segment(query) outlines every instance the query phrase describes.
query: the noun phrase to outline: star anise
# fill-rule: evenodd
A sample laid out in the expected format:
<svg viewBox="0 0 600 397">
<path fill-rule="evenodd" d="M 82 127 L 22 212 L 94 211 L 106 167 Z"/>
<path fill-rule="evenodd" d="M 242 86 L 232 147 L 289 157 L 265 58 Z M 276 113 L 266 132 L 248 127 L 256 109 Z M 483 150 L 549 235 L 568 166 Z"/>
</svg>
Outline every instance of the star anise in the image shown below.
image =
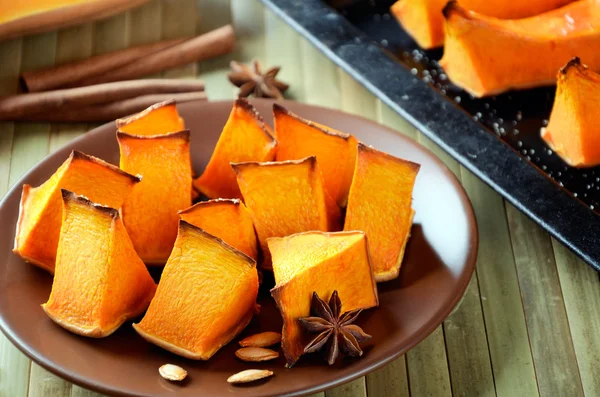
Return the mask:
<svg viewBox="0 0 600 397">
<path fill-rule="evenodd" d="M 230 65 L 232 72 L 228 74 L 230 82 L 240 88 L 238 95 L 240 97 L 247 97 L 252 94 L 258 98 L 262 97 L 266 98 L 283 99 L 283 93 L 289 88 L 288 84 L 282 82 L 276 79 L 276 77 L 281 67 L 273 67 L 262 74 L 261 66 L 259 62 L 255 60 L 252 63 L 252 68 L 248 66 L 235 61 L 231 61 Z"/>
<path fill-rule="evenodd" d="M 357 357 L 361 356 L 363 352 L 358 343 L 371 339 L 371 335 L 366 334 L 359 326 L 352 324 L 357 318 L 363 309 L 357 309 L 340 314 L 342 304 L 337 291 L 334 291 L 329 301 L 329 305 L 320 299 L 316 292 L 313 292 L 311 303 L 311 316 L 300 318 L 298 320 L 303 328 L 310 333 L 319 333 L 304 349 L 305 354 L 315 352 L 327 345 L 327 360 L 329 365 L 333 364 L 338 356 L 340 350 L 348 356 Z"/>
</svg>

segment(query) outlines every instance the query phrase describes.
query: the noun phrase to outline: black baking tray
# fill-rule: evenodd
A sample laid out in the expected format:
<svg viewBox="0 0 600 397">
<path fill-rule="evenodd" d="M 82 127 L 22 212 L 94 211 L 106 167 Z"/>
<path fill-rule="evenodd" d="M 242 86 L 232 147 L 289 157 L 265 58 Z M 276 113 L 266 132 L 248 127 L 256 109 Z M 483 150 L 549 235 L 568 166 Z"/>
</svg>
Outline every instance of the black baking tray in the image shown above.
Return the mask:
<svg viewBox="0 0 600 397">
<path fill-rule="evenodd" d="M 357 0 L 331 1 L 331 6 L 324 0 L 261 0 L 279 16 L 308 39 L 338 65 L 462 164 L 573 251 L 596 270 L 600 271 L 600 217 L 596 211 L 600 210 L 600 168 L 577 169 L 570 167 L 546 146 L 540 138 L 540 130 L 547 124 L 554 97 L 554 87 L 525 90 L 482 99 L 475 98 L 451 84 L 437 62 L 441 58 L 442 50 L 422 51 L 388 12 L 393 0 Z"/>
</svg>

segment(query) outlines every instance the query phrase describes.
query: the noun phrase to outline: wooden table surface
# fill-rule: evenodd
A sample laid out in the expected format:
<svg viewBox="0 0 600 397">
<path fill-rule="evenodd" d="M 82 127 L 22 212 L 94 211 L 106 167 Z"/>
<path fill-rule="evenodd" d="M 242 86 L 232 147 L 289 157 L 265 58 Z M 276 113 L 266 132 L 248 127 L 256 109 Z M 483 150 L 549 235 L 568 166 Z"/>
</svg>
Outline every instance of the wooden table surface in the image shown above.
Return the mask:
<svg viewBox="0 0 600 397">
<path fill-rule="evenodd" d="M 239 38 L 237 50 L 232 55 L 163 73 L 170 77 L 199 77 L 205 81 L 209 98 L 213 100 L 233 98 L 234 91 L 226 78 L 229 60 L 249 61 L 255 57 L 266 66 L 282 65 L 281 79 L 291 84 L 288 97 L 304 102 L 339 109 L 378 121 L 420 142 L 438 155 L 461 180 L 473 203 L 480 231 L 480 244 L 477 269 L 460 304 L 441 326 L 415 348 L 389 365 L 365 377 L 323 393 L 327 396 L 371 397 L 430 396 L 600 396 L 600 286 L 598 274 L 552 238 L 383 104 L 255 0 L 156 0 L 139 9 L 96 23 L 0 43 L 0 95 L 17 92 L 19 72 L 161 39 L 204 32 L 229 22 L 233 23 Z M 85 124 L 6 123 L 0 123 L 0 196 L 43 157 L 94 126 Z M 0 334 L 0 397 L 77 397 L 98 395 L 56 377 L 29 360 Z"/>
</svg>

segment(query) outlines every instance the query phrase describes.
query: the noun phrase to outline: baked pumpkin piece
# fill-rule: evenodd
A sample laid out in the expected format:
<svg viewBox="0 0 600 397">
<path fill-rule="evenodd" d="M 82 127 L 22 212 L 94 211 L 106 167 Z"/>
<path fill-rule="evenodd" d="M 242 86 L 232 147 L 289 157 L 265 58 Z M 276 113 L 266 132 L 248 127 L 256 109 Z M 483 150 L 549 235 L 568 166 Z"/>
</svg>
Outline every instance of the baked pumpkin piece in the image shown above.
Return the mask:
<svg viewBox="0 0 600 397">
<path fill-rule="evenodd" d="M 168 100 L 151 106 L 143 111 L 127 118 L 119 119 L 116 120 L 116 126 L 119 131 L 133 135 L 138 135 L 142 136 L 151 135 L 161 135 L 184 130 L 185 128 L 184 120 L 179 115 L 177 110 L 176 103 L 172 100 Z"/>
<path fill-rule="evenodd" d="M 409 238 L 414 212 L 411 206 L 413 189 L 420 166 L 412 162 L 397 158 L 359 143 L 357 160 L 350 193 L 344 226 L 344 230 L 361 230 L 367 234 L 375 280 L 379 282 L 393 279 L 398 276 L 406 244 Z"/>
<path fill-rule="evenodd" d="M 98 338 L 110 335 L 124 322 L 141 314 L 148 306 L 156 290 L 156 286 L 144 264 L 136 253 L 121 220 L 118 210 L 94 203 L 84 197 L 63 189 L 61 194 L 63 203 L 62 222 L 58 247 L 55 274 L 49 299 L 42 307 L 51 319 L 64 328 L 79 335 Z"/>
<path fill-rule="evenodd" d="M 315 156 L 303 159 L 278 162 L 251 162 L 232 164 L 241 191 L 246 205 L 249 209 L 263 254 L 263 268 L 271 269 L 270 255 L 267 246 L 267 239 L 271 237 L 280 237 L 311 230 L 327 231 L 339 229 L 340 215 L 339 209 L 323 188 L 322 176 Z"/>
<path fill-rule="evenodd" d="M 216 199 L 207 201 L 200 202 L 189 208 L 179 212 L 180 218 L 189 223 L 202 229 L 208 233 L 220 238 L 228 244 L 244 253 L 256 261 L 257 257 L 257 242 L 252 219 L 248 210 L 244 204 L 238 199 Z"/>
<path fill-rule="evenodd" d="M 163 271 L 156 294 L 141 322 L 134 325 L 135 330 L 146 340 L 174 353 L 191 359 L 207 360 L 245 328 L 252 318 L 255 308 L 258 289 L 258 274 L 254 260 L 224 242 L 220 239 L 182 220 L 174 249 Z"/>
<path fill-rule="evenodd" d="M 192 203 L 192 176 L 189 141 L 190 135 L 188 130 L 163 135 L 143 136 L 117 132 L 117 138 L 120 149 L 120 167 L 125 171 L 142 176 L 142 180 L 124 202 L 122 207 L 123 221 L 139 256 L 148 264 L 164 264 L 168 258 L 176 238 L 179 218 L 178 211 L 190 207 Z"/>
<path fill-rule="evenodd" d="M 352 136 L 302 118 L 289 111 L 280 105 L 273 104 L 276 138 L 278 143 L 276 155 L 276 161 L 295 160 L 315 155 L 323 176 L 324 187 L 331 197 L 342 207 L 346 205 L 348 193 L 352 179 L 356 154 L 357 140 Z"/>
<path fill-rule="evenodd" d="M 600 164 L 600 128 L 597 117 L 597 109 L 600 102 L 600 75 L 590 70 L 580 62 L 579 58 L 573 58 L 558 74 L 556 95 L 548 126 L 542 130 L 542 139 L 566 162 L 573 167 L 588 167 Z"/>
<path fill-rule="evenodd" d="M 554 84 L 557 71 L 571 59 L 576 56 L 584 58 L 592 70 L 600 70 L 600 51 L 596 51 L 600 43 L 600 3 L 593 0 L 582 0 L 530 18 L 514 20 L 502 20 L 466 10 L 453 1 L 444 8 L 446 23 L 446 37 L 443 57 L 440 62 L 452 82 L 475 96 L 480 97 L 497 94 L 513 89 L 521 89 Z"/>
<path fill-rule="evenodd" d="M 276 285 L 271 291 L 283 319 L 282 346 L 288 366 L 293 366 L 304 352 L 304 348 L 313 336 L 303 332 L 297 319 L 310 315 L 310 304 L 313 291 L 321 297 L 329 298 L 335 289 L 343 301 L 343 311 L 372 308 L 378 305 L 378 296 L 369 257 L 369 250 L 365 233 L 358 231 L 327 233 L 312 231 L 279 238 L 268 238 L 268 245 L 273 261 L 273 269 Z"/>
<path fill-rule="evenodd" d="M 270 129 L 264 122 L 258 112 L 247 100 L 240 98 L 235 101 L 228 120 L 225 125 L 207 166 L 202 175 L 194 180 L 194 185 L 197 190 L 209 198 L 242 198 L 241 194 L 236 181 L 236 177 L 229 163 L 253 161 L 263 162 L 273 160 L 275 155 L 276 141 L 271 134 Z"/>
<path fill-rule="evenodd" d="M 102 160 L 74 150 L 69 157 L 48 180 L 38 187 L 32 187 L 28 184 L 23 185 L 23 189 L 13 251 L 27 261 L 53 273 L 61 226 L 62 206 L 61 187 L 85 196 L 95 202 L 114 208 L 120 208 L 125 199 L 131 192 L 135 184 L 140 181 L 139 177 L 128 174 L 117 167 Z"/>
<path fill-rule="evenodd" d="M 421 48 L 428 49 L 444 45 L 444 19 L 442 11 L 448 0 L 399 0 L 392 5 L 390 11 L 406 31 L 417 43 Z M 515 19 L 533 16 L 565 5 L 575 0 L 542 0 L 520 1 L 492 0 L 460 0 L 460 4 L 467 9 L 486 15 L 504 19 Z"/>
</svg>

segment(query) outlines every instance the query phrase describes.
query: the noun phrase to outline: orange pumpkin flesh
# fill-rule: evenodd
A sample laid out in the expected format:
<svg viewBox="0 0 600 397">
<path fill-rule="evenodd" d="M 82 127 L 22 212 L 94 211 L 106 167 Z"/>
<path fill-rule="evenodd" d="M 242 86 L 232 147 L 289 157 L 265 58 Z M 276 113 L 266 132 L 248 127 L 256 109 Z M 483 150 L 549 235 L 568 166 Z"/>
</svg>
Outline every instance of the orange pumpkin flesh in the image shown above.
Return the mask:
<svg viewBox="0 0 600 397">
<path fill-rule="evenodd" d="M 27 261 L 53 273 L 60 232 L 62 207 L 61 187 L 85 196 L 95 202 L 115 208 L 120 208 L 126 196 L 130 194 L 135 184 L 139 182 L 139 178 L 122 171 L 117 167 L 97 158 L 73 150 L 69 157 L 48 180 L 38 187 L 34 188 L 28 185 L 23 185 L 19 217 L 13 251 Z"/>
<path fill-rule="evenodd" d="M 148 264 L 163 264 L 168 258 L 176 238 L 179 218 L 178 211 L 191 206 L 192 188 L 192 175 L 189 142 L 190 134 L 188 130 L 163 135 L 141 136 L 128 134 L 118 131 L 117 138 L 120 148 L 120 164 L 122 169 L 130 173 L 142 175 L 142 180 L 124 202 L 122 209 L 124 223 L 139 256 Z"/>
<path fill-rule="evenodd" d="M 580 62 L 579 57 L 570 61 L 557 75 L 557 89 L 554 104 L 547 128 L 542 131 L 542 137 L 551 148 L 569 165 L 577 167 L 588 167 L 600 164 L 600 129 L 597 122 L 597 108 L 600 101 L 600 75 L 590 70 Z"/>
<path fill-rule="evenodd" d="M 521 89 L 554 84 L 557 71 L 573 57 L 578 56 L 584 58 L 592 70 L 600 70 L 600 51 L 596 51 L 600 43 L 600 3 L 594 0 L 581 0 L 541 15 L 519 20 L 502 20 L 481 15 L 464 9 L 455 2 L 448 3 L 444 10 L 446 22 L 446 39 L 443 57 L 440 62 L 452 82 L 477 97 L 492 95 L 513 89 Z"/>
<path fill-rule="evenodd" d="M 400 23 L 407 32 L 422 48 L 427 49 L 438 47 L 444 45 L 444 19 L 442 11 L 448 0 L 399 0 L 392 5 L 390 10 L 392 14 Z M 486 15 L 504 19 L 530 17 L 563 6 L 574 0 L 540 0 L 518 1 L 494 0 L 461 0 L 460 4 L 467 9 Z"/>
<path fill-rule="evenodd" d="M 253 223 L 248 210 L 244 204 L 238 199 L 216 199 L 197 203 L 191 207 L 179 212 L 180 218 L 185 221 L 204 230 L 208 233 L 220 238 L 228 244 L 244 253 L 256 261 L 257 257 L 257 242 Z"/>
<path fill-rule="evenodd" d="M 267 239 L 271 237 L 279 237 L 301 232 L 313 230 L 327 231 L 334 230 L 338 227 L 340 214 L 337 206 L 324 190 L 322 176 L 317 164 L 315 156 L 299 160 L 294 160 L 279 162 L 266 162 L 262 163 L 252 162 L 231 164 L 237 175 L 238 183 L 246 205 L 250 212 L 264 256 L 263 268 L 271 269 L 270 255 L 267 246 Z"/>
<path fill-rule="evenodd" d="M 192 359 L 207 360 L 245 328 L 253 316 L 258 289 L 258 276 L 255 262 L 249 257 L 225 243 L 220 239 L 182 220 L 174 249 L 165 267 L 155 296 L 141 322 L 134 325 L 135 330 L 146 340 L 174 353 Z"/>
<path fill-rule="evenodd" d="M 183 119 L 179 115 L 174 101 L 171 100 L 155 104 L 143 111 L 127 118 L 116 120 L 116 124 L 119 131 L 134 135 L 146 136 L 157 135 L 161 135 L 184 130 L 185 126 Z"/>
<path fill-rule="evenodd" d="M 404 253 L 404 250 L 410 234 L 414 212 L 411 207 L 413 188 L 420 165 L 391 156 L 360 143 L 358 147 L 358 155 L 345 219 L 344 230 L 360 230 L 365 232 L 368 238 L 373 269 L 376 281 L 380 282 L 397 278 Z"/>
<path fill-rule="evenodd" d="M 236 181 L 236 177 L 230 165 L 231 162 L 239 162 L 256 161 L 261 162 L 273 160 L 275 155 L 276 141 L 271 134 L 269 128 L 264 122 L 254 107 L 244 99 L 237 99 L 234 104 L 228 120 L 220 136 L 216 146 L 207 166 L 202 175 L 194 181 L 195 188 L 209 198 L 242 198 L 241 194 Z"/>
<path fill-rule="evenodd" d="M 64 328 L 79 335 L 98 338 L 110 335 L 126 320 L 138 316 L 146 309 L 156 290 L 156 286 L 142 261 L 137 255 L 122 223 L 117 210 L 96 204 L 83 197 L 63 189 L 61 194 L 63 202 L 62 225 L 58 247 L 55 274 L 49 300 L 42 307 L 51 319 Z"/>
<path fill-rule="evenodd" d="M 367 309 L 378 305 L 378 295 L 369 258 L 368 244 L 364 233 L 357 231 L 347 231 L 334 233 L 312 232 L 301 233 L 285 237 L 268 239 L 268 246 L 272 256 L 276 286 L 270 291 L 283 317 L 282 346 L 288 366 L 293 366 L 302 354 L 305 346 L 314 335 L 308 335 L 301 330 L 297 318 L 309 316 L 311 297 L 314 290 L 322 299 L 328 299 L 334 290 L 337 290 L 343 303 L 342 312 L 362 308 Z"/>
<path fill-rule="evenodd" d="M 323 176 L 324 187 L 331 197 L 342 207 L 346 205 L 348 193 L 352 179 L 356 154 L 357 140 L 352 136 L 301 118 L 278 104 L 274 104 L 273 108 L 274 114 L 276 139 L 278 143 L 276 157 L 277 161 L 300 159 L 315 155 Z"/>
</svg>

